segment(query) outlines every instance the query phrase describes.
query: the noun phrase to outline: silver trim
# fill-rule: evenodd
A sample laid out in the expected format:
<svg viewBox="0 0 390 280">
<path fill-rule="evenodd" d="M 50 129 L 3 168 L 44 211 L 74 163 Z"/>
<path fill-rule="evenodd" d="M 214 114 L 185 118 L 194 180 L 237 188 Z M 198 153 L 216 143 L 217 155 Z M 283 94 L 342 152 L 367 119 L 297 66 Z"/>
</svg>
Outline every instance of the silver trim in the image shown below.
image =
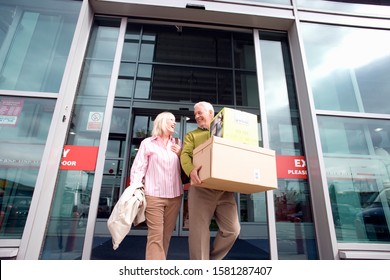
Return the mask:
<svg viewBox="0 0 390 280">
<path fill-rule="evenodd" d="M 268 132 L 269 131 L 268 126 L 266 110 L 265 91 L 264 86 L 264 79 L 262 65 L 261 52 L 259 30 L 255 29 L 253 33 L 254 44 L 255 50 L 256 64 L 257 74 L 258 88 L 260 108 L 260 115 L 262 131 L 263 144 L 264 148 L 270 148 Z M 266 212 L 268 223 L 268 235 L 270 250 L 270 260 L 278 260 L 278 254 L 276 232 L 275 205 L 274 204 L 273 191 L 268 191 L 264 194 L 266 195 L 267 213 Z"/>
<path fill-rule="evenodd" d="M 289 31 L 290 48 L 295 78 L 300 117 L 302 126 L 302 135 L 305 145 L 305 153 L 307 165 L 309 186 L 311 193 L 311 204 L 316 206 L 312 207 L 316 236 L 316 240 L 318 248 L 319 259 L 337 259 L 338 254 L 337 247 L 337 242 L 332 215 L 329 195 L 325 186 L 327 186 L 324 163 L 322 157 L 322 149 L 320 144 L 319 131 L 317 125 L 317 119 L 314 108 L 314 102 L 312 96 L 310 83 L 307 79 L 308 68 L 304 49 L 299 28 L 299 20 Z"/>
<path fill-rule="evenodd" d="M 103 125 L 101 132 L 97 162 L 95 170 L 95 175 L 92 189 L 90 206 L 83 248 L 82 259 L 87 260 L 91 258 L 92 247 L 93 243 L 94 231 L 96 221 L 100 195 L 105 161 L 105 155 L 107 148 L 111 121 L 114 104 L 114 100 L 120 65 L 127 24 L 127 18 L 122 18 L 118 37 L 110 83 L 104 115 Z"/>
<path fill-rule="evenodd" d="M 47 139 L 46 145 L 42 159 L 42 163 L 39 171 L 31 204 L 20 246 L 17 259 L 30 259 L 34 260 L 39 259 L 45 236 L 50 211 L 58 174 L 61 157 L 66 136 L 79 78 L 79 74 L 81 70 L 83 61 L 83 56 L 86 49 L 90 27 L 92 23 L 93 16 L 89 8 L 88 1 L 84 1 L 82 5 L 73 41 L 71 47 L 57 101 Z M 63 116 L 66 116 L 66 121 L 63 122 Z"/>
</svg>

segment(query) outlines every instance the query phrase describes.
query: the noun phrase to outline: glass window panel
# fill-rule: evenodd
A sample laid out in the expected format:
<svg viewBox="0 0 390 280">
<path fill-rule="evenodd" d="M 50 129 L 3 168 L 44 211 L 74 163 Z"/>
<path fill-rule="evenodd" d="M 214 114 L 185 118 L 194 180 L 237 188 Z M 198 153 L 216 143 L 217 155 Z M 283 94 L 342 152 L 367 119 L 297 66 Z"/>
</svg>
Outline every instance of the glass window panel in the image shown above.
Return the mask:
<svg viewBox="0 0 390 280">
<path fill-rule="evenodd" d="M 267 221 L 265 213 L 266 213 L 266 206 L 265 193 L 255 193 L 250 195 L 240 194 L 240 200 L 241 218 L 241 222 L 257 222 L 266 223 Z"/>
<path fill-rule="evenodd" d="M 310 81 L 316 108 L 326 110 L 334 110 L 390 114 L 390 108 L 383 100 L 388 99 L 386 89 L 390 87 L 390 49 L 386 46 L 390 45 L 390 31 L 325 25 L 306 23 L 302 24 L 304 42 L 310 74 Z"/>
<path fill-rule="evenodd" d="M 386 242 L 390 242 L 389 228 L 390 224 L 390 216 L 388 194 L 390 187 L 390 122 L 384 120 L 360 119 L 320 116 L 318 120 L 325 165 L 333 216 L 338 242 Z"/>
<path fill-rule="evenodd" d="M 234 34 L 233 39 L 234 37 L 234 60 L 235 68 L 251 70 L 256 70 L 256 62 L 254 48 L 253 39 L 253 35 L 251 34 Z"/>
<path fill-rule="evenodd" d="M 150 55 L 153 55 L 153 61 L 155 62 L 180 64 L 225 67 L 231 67 L 231 43 L 230 32 L 225 32 L 221 31 L 179 26 L 152 26 L 144 26 L 148 35 L 154 32 L 157 39 L 141 47 L 149 47 L 145 52 L 145 59 L 150 59 Z"/>
<path fill-rule="evenodd" d="M 131 98 L 132 96 L 132 92 L 134 85 L 134 79 L 118 79 L 117 84 L 115 97 L 120 97 Z"/>
<path fill-rule="evenodd" d="M 254 2 L 265 3 L 276 4 L 280 4 L 291 5 L 291 0 L 250 0 L 248 1 Z"/>
<path fill-rule="evenodd" d="M 9 6 L 2 4 L 0 4 L 1 9 L 0 10 L 0 17 L 2 20 L 2 28 L 0 28 L 0 46 L 4 47 L 4 43 L 7 38 L 8 31 L 12 24 L 13 20 L 13 16 L 16 12 L 16 7 L 14 6 Z M 14 1 L 9 0 L 9 4 L 10 3 Z"/>
<path fill-rule="evenodd" d="M 106 158 L 104 166 L 103 182 L 100 194 L 97 217 L 98 219 L 102 218 L 107 219 L 111 213 L 112 210 L 119 197 L 119 192 L 124 161 L 124 156 L 126 141 L 126 135 L 129 124 L 129 116 L 130 112 L 129 108 L 118 108 L 114 107 L 110 128 L 110 132 L 106 154 Z"/>
<path fill-rule="evenodd" d="M 103 169 L 104 175 L 118 176 L 121 176 L 123 168 L 123 160 L 111 160 L 107 159 L 105 160 L 104 171 Z"/>
<path fill-rule="evenodd" d="M 55 100 L 49 100 L 34 98 L 29 98 L 4 96 L 0 96 L 0 209 L 1 213 L 0 234 L 0 239 L 7 238 L 21 238 L 29 211 L 31 200 L 33 194 L 38 173 L 55 105 Z"/>
<path fill-rule="evenodd" d="M 112 63 L 116 49 L 116 44 L 119 34 L 119 27 L 120 19 L 109 19 L 97 17 L 92 28 L 91 40 L 87 51 L 88 55 L 86 66 L 82 74 L 82 79 L 71 119 L 70 131 L 66 145 L 89 146 L 99 146 L 101 132 L 107 100 L 108 90 L 108 84 L 112 70 Z M 94 171 L 75 170 L 60 170 L 56 186 L 54 198 L 50 213 L 41 259 L 77 259 L 81 257 L 86 230 L 86 222 L 88 218 L 89 208 L 94 177 Z M 92 80 L 97 86 L 92 87 Z M 100 60 L 104 58 L 104 63 Z"/>
<path fill-rule="evenodd" d="M 319 117 L 319 124 L 321 128 L 320 132 L 320 136 L 324 154 L 325 153 L 342 154 L 350 154 L 365 155 L 369 154 L 364 127 L 365 126 L 364 122 L 358 121 L 341 121 L 337 118 L 329 118 Z"/>
<path fill-rule="evenodd" d="M 237 33 L 171 25 L 167 26 L 144 25 L 139 29 L 140 35 L 142 30 L 142 37 L 140 62 L 149 62 L 151 64 L 139 63 L 135 88 L 135 98 L 166 101 L 177 101 L 177 95 L 183 101 L 196 102 L 202 100 L 207 100 L 213 104 L 228 105 L 234 105 L 233 93 L 237 96 L 236 105 L 258 107 L 259 105 L 256 71 L 254 55 L 253 35 L 249 33 Z M 121 67 L 117 91 L 117 96 L 126 97 L 132 97 L 133 83 L 126 80 L 132 78 L 125 73 L 126 67 Z M 236 73 L 234 81 L 233 56 L 236 62 L 235 67 L 241 71 Z M 128 27 L 136 38 L 136 29 L 132 30 L 133 24 L 129 23 Z M 194 68 L 195 64 L 202 67 Z M 231 51 L 233 44 L 235 52 Z M 124 56 L 122 56 L 122 66 L 124 60 Z"/>
<path fill-rule="evenodd" d="M 152 43 L 156 41 L 156 34 L 152 33 L 148 33 L 146 30 L 146 32 L 142 34 L 142 41 L 144 42 L 148 42 Z"/>
<path fill-rule="evenodd" d="M 80 94 L 85 95 L 100 96 L 104 96 L 108 89 L 111 77 L 112 61 L 87 60 L 86 59 L 84 66 L 83 73 L 86 73 L 82 77 L 80 84 Z"/>
<path fill-rule="evenodd" d="M 110 77 L 94 76 L 84 76 L 81 81 L 80 86 L 80 91 L 82 95 L 97 96 L 104 96 L 107 91 L 109 87 L 110 79 Z"/>
<path fill-rule="evenodd" d="M 136 61 L 138 57 L 138 49 L 140 38 L 140 26 L 136 24 L 130 23 L 129 23 L 126 30 L 125 39 L 122 52 L 122 61 Z"/>
<path fill-rule="evenodd" d="M 93 176 L 84 171 L 61 171 L 59 175 L 56 192 L 51 210 L 49 223 L 46 232 L 44 247 L 40 259 L 54 259 L 58 260 L 65 259 L 80 259 L 84 240 L 84 234 L 87 222 L 92 188 Z"/>
<path fill-rule="evenodd" d="M 150 85 L 151 85 L 150 81 L 138 80 L 136 81 L 135 92 L 135 98 L 144 99 L 149 99 L 150 95 Z"/>
<path fill-rule="evenodd" d="M 19 1 L 16 5 L 13 1 L 3 1 L 0 5 L 2 27 L 0 33 L 0 89 L 46 92 L 58 92 L 65 66 L 77 20 L 81 3 L 80 1 L 61 1 L 47 0 L 43 11 L 40 3 L 32 3 L 24 4 Z"/>
<path fill-rule="evenodd" d="M 125 41 L 124 43 L 122 57 L 122 61 L 135 61 L 137 60 L 138 52 L 138 41 L 136 42 L 129 42 Z"/>
<path fill-rule="evenodd" d="M 127 26 L 127 28 L 125 36 L 125 42 L 129 42 L 133 41 L 134 42 L 138 42 L 140 39 L 140 35 L 141 25 L 140 25 L 133 23 L 129 22 Z"/>
<path fill-rule="evenodd" d="M 388 55 L 369 64 L 356 70 L 356 78 L 358 87 L 361 95 L 364 111 L 367 112 L 389 114 L 390 112 L 389 106 L 386 106 L 383 101 L 389 99 L 390 77 L 390 50 Z M 389 33 L 385 36 L 390 36 L 390 31 Z"/>
<path fill-rule="evenodd" d="M 122 62 L 120 67 L 116 90 L 116 97 L 126 97 L 128 98 L 132 96 L 136 68 L 136 64 L 134 63 L 130 63 Z"/>
<path fill-rule="evenodd" d="M 146 116 L 139 116 L 137 115 L 134 119 L 133 136 L 131 137 L 136 138 L 146 138 L 151 132 L 151 127 L 150 118 Z"/>
<path fill-rule="evenodd" d="M 136 64 L 134 63 L 130 63 L 122 62 L 120 66 L 119 75 L 121 78 L 122 76 L 129 77 L 133 77 L 135 76 L 135 72 Z"/>
<path fill-rule="evenodd" d="M 110 139 L 107 147 L 106 156 L 108 158 L 118 158 L 120 156 L 120 152 L 121 142 L 119 141 L 111 140 Z"/>
<path fill-rule="evenodd" d="M 99 76 L 97 75 L 103 76 L 110 77 L 112 68 L 112 63 L 111 61 L 91 60 L 86 60 L 85 67 L 84 65 L 83 73 L 85 73 L 85 75 L 92 76 Z"/>
<path fill-rule="evenodd" d="M 271 148 L 275 150 L 277 154 L 288 155 L 303 155 L 303 149 L 300 128 L 298 110 L 296 101 L 296 97 L 291 96 L 288 85 L 292 82 L 287 80 L 290 73 L 284 65 L 287 60 L 283 56 L 283 51 L 287 51 L 285 42 L 281 41 L 267 40 L 261 40 L 260 42 L 263 67 L 264 83 L 268 121 L 270 142 Z"/>
<path fill-rule="evenodd" d="M 220 71 L 216 73 L 216 78 L 217 86 L 216 84 L 217 96 L 217 104 L 232 105 L 234 104 L 233 80 L 232 75 L 234 74 L 230 71 Z M 250 104 L 250 106 L 253 106 L 257 104 L 256 102 Z M 251 93 L 246 92 L 245 94 L 251 95 Z M 240 94 L 242 94 L 242 91 L 240 91 Z M 206 100 L 208 99 L 203 99 Z"/>
<path fill-rule="evenodd" d="M 152 65 L 140 64 L 139 65 L 137 74 L 137 78 L 143 78 L 150 79 L 152 76 Z"/>
<path fill-rule="evenodd" d="M 91 40 L 94 40 L 96 43 L 90 47 L 87 51 L 87 57 L 93 57 L 96 59 L 100 59 L 104 60 L 105 59 L 111 60 L 114 54 L 116 49 L 115 47 L 117 43 L 116 38 L 117 31 L 117 27 L 105 26 L 100 26 L 100 28 L 93 30 Z"/>
<path fill-rule="evenodd" d="M 155 48 L 155 44 L 153 43 L 144 43 L 144 41 L 141 45 L 140 57 L 140 61 L 145 62 L 152 62 L 153 60 Z"/>
<path fill-rule="evenodd" d="M 236 72 L 236 79 L 235 83 L 236 87 L 236 101 L 237 105 L 244 106 L 248 106 L 252 107 L 259 108 L 259 100 L 258 89 L 257 78 L 256 73 L 244 73 Z"/>
<path fill-rule="evenodd" d="M 260 33 L 260 45 L 264 80 L 265 100 L 270 148 L 276 151 L 276 155 L 282 159 L 289 158 L 300 159 L 304 154 L 299 117 L 294 84 L 287 41 L 284 35 L 276 35 L 269 33 Z M 310 193 L 307 180 L 299 178 L 285 178 L 278 176 L 278 189 L 274 191 L 275 213 L 279 259 L 317 259 L 316 239 L 312 215 Z"/>
<path fill-rule="evenodd" d="M 215 104 L 233 104 L 232 81 L 232 72 L 230 71 L 207 69 L 160 66 L 154 66 L 152 73 L 152 93 L 149 97 L 149 82 L 137 80 L 137 84 L 142 81 L 142 85 L 136 93 L 137 98 L 150 98 L 153 100 L 177 101 L 179 96 L 180 100 L 194 102 L 205 100 Z M 253 81 L 246 77 L 240 80 L 240 93 L 246 90 L 250 90 L 247 86 L 253 86 Z"/>
<path fill-rule="evenodd" d="M 126 134 L 129 122 L 129 117 L 130 119 L 129 113 L 129 109 L 122 108 L 118 108 L 114 107 L 113 113 L 112 116 L 110 129 L 110 133 L 117 134 Z"/>
<path fill-rule="evenodd" d="M 361 14 L 365 15 L 369 14 L 374 15 L 384 15 L 386 16 L 390 14 L 390 7 L 386 7 L 385 5 L 389 6 L 387 1 L 363 0 L 355 0 L 357 1 L 349 0 L 331 0 L 333 1 L 325 0 L 296 0 L 299 7 L 307 7 L 319 9 L 324 10 L 329 10 L 339 12 L 344 12 Z"/>
</svg>

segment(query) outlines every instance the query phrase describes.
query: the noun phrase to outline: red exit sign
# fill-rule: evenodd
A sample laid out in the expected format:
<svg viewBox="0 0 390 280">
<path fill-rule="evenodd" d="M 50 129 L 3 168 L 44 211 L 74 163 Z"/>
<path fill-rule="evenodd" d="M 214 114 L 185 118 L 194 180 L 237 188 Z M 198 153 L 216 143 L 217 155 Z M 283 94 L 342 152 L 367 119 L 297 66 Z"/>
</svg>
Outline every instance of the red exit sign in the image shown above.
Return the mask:
<svg viewBox="0 0 390 280">
<path fill-rule="evenodd" d="M 276 157 L 277 171 L 277 175 L 278 179 L 288 178 L 303 179 L 307 179 L 307 174 L 306 161 L 304 156 L 289 156 L 277 155 Z"/>
<path fill-rule="evenodd" d="M 63 155 L 61 161 L 60 170 L 77 170 L 90 171 L 94 171 L 96 166 L 98 150 L 98 146 L 82 146 L 64 145 Z"/>
</svg>

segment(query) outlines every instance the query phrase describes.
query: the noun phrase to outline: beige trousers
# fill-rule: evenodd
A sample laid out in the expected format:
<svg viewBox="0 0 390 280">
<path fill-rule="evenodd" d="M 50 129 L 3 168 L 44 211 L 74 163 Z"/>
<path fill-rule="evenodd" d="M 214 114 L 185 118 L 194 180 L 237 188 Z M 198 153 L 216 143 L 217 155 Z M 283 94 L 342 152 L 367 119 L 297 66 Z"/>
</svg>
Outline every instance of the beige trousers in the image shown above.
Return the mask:
<svg viewBox="0 0 390 280">
<path fill-rule="evenodd" d="M 147 204 L 145 214 L 148 230 L 146 250 L 146 260 L 165 260 L 167 256 L 170 240 L 175 227 L 182 200 L 182 196 L 171 198 L 162 198 L 150 196 L 146 196 L 146 202 Z"/>
<path fill-rule="evenodd" d="M 188 196 L 189 218 L 189 252 L 191 260 L 220 260 L 224 258 L 232 247 L 240 232 L 240 225 L 238 217 L 237 206 L 234 193 L 221 191 L 198 187 L 190 186 Z M 209 228 L 213 215 L 219 228 L 210 252 L 210 232 Z"/>
</svg>

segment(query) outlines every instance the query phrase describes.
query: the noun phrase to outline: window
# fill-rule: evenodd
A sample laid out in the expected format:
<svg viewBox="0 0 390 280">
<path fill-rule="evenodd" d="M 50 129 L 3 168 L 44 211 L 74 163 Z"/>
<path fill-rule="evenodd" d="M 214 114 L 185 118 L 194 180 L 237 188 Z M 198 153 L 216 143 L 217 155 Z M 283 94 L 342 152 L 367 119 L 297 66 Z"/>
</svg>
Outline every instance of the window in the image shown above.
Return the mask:
<svg viewBox="0 0 390 280">
<path fill-rule="evenodd" d="M 129 22 L 126 34 L 122 56 L 116 95 L 118 97 L 165 101 L 179 101 L 195 103 L 202 100 L 206 100 L 214 104 L 259 107 L 253 39 L 252 33 L 239 33 L 172 25 L 161 26 L 151 25 L 140 25 Z"/>
<path fill-rule="evenodd" d="M 54 100 L 5 96 L 0 96 L 0 208 L 0 238 L 21 238 L 28 213 L 45 145 L 55 104 Z"/>
<path fill-rule="evenodd" d="M 304 23 L 302 26 L 304 42 L 304 46 L 306 50 L 311 85 L 316 109 L 327 110 L 360 112 L 390 114 L 390 108 L 384 100 L 389 99 L 387 90 L 390 86 L 390 49 L 386 46 L 390 45 L 390 31 L 325 25 Z"/>
<path fill-rule="evenodd" d="M 388 195 L 390 188 L 390 122 L 385 120 L 370 120 L 321 116 L 318 120 L 320 131 L 322 148 L 324 152 L 324 158 L 334 221 L 337 237 L 340 242 L 390 242 L 389 227 L 390 216 Z"/>
<path fill-rule="evenodd" d="M 15 5 L 13 1 L 6 1 L 0 4 L 0 16 L 1 20 L 0 37 L 0 89 L 7 90 L 14 90 L 44 92 L 58 92 L 62 78 L 78 16 L 79 10 L 81 5 L 81 1 L 59 1 L 49 0 L 45 2 L 44 10 L 38 0 L 33 3 Z"/>
</svg>

